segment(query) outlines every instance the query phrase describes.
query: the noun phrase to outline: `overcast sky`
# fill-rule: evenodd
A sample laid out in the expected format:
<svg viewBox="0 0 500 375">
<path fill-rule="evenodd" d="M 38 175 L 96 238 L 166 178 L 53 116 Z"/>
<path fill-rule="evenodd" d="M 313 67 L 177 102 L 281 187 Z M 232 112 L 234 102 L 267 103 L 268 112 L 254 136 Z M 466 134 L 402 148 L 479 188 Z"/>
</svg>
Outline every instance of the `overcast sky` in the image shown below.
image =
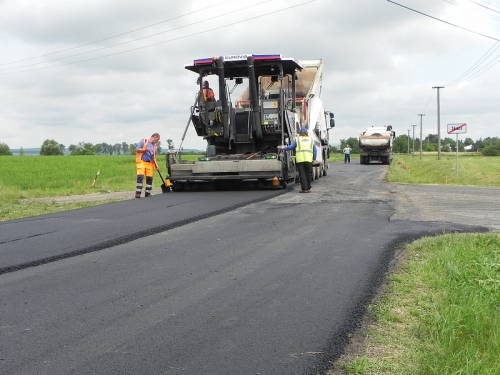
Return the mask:
<svg viewBox="0 0 500 375">
<path fill-rule="evenodd" d="M 222 0 L 153 0 L 143 1 L 121 0 L 0 0 L 0 142 L 7 143 L 11 149 L 40 147 L 45 139 L 53 139 L 67 146 L 81 142 L 134 143 L 156 131 L 179 146 L 195 97 L 197 76 L 183 67 L 196 59 L 217 55 L 275 53 L 298 60 L 324 59 L 322 98 L 326 109 L 335 113 L 336 127 L 330 134 L 330 144 L 338 144 L 340 140 L 358 136 L 367 126 L 392 124 L 398 135 L 407 133 L 413 123 L 417 138 L 422 114 L 424 136 L 437 133 L 437 86 L 446 86 L 440 90 L 441 108 L 441 137 L 446 137 L 447 124 L 467 122 L 467 133 L 458 139 L 500 136 L 500 42 L 500 0 L 400 0 L 395 3 L 385 0 Z M 183 144 L 185 148 L 205 149 L 205 143 L 190 126 Z"/>
</svg>

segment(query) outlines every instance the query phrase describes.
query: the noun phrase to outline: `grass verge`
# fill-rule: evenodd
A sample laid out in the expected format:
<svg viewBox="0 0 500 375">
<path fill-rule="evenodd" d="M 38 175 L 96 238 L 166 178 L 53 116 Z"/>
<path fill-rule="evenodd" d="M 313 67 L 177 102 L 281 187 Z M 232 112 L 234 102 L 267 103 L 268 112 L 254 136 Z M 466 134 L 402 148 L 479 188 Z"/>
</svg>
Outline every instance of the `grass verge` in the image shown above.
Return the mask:
<svg viewBox="0 0 500 375">
<path fill-rule="evenodd" d="M 457 165 L 456 156 L 448 154 L 443 154 L 441 160 L 437 160 L 437 155 L 424 155 L 421 161 L 418 155 L 413 156 L 407 155 L 395 155 L 388 174 L 387 179 L 390 182 L 418 184 L 439 184 L 479 186 L 500 187 L 500 157 L 486 157 L 474 154 L 465 154 L 458 157 L 458 177 L 457 174 Z"/>
<path fill-rule="evenodd" d="M 405 259 L 389 277 L 385 293 L 369 307 L 370 326 L 363 332 L 364 339 L 361 350 L 353 354 L 347 354 L 338 361 L 330 374 L 384 375 L 403 374 L 411 375 L 440 374 L 499 375 L 498 362 L 500 355 L 500 233 L 484 234 L 457 234 L 421 239 L 405 247 Z"/>
</svg>

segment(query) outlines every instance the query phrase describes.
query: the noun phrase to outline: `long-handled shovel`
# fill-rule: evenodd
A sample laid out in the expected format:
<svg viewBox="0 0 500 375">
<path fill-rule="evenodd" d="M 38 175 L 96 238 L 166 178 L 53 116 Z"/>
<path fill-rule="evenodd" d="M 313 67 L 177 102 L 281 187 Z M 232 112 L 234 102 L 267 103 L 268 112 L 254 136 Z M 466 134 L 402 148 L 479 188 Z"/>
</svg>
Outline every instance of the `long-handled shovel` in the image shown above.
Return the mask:
<svg viewBox="0 0 500 375">
<path fill-rule="evenodd" d="M 156 169 L 162 181 L 162 183 L 161 187 L 162 193 L 166 193 L 171 192 L 171 188 L 169 183 L 168 186 L 166 182 L 164 179 L 159 170 L 159 168 L 155 160 Z"/>
<path fill-rule="evenodd" d="M 162 193 L 166 193 L 171 192 L 171 188 L 169 187 L 161 174 L 159 170 L 157 170 L 158 173 L 162 181 L 162 183 L 161 187 Z"/>
</svg>

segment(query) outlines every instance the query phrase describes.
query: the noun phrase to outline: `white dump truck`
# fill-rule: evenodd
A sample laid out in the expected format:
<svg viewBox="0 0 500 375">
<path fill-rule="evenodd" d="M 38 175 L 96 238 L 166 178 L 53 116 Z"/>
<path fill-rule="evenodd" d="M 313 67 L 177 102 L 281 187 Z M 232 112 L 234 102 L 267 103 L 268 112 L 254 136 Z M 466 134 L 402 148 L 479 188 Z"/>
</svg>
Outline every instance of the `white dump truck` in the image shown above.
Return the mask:
<svg viewBox="0 0 500 375">
<path fill-rule="evenodd" d="M 373 161 L 381 162 L 383 164 L 390 164 L 393 158 L 392 147 L 395 136 L 395 133 L 392 129 L 392 125 L 386 126 L 373 126 L 369 127 L 361 134 L 359 138 L 360 160 L 360 164 L 368 164 Z"/>
</svg>

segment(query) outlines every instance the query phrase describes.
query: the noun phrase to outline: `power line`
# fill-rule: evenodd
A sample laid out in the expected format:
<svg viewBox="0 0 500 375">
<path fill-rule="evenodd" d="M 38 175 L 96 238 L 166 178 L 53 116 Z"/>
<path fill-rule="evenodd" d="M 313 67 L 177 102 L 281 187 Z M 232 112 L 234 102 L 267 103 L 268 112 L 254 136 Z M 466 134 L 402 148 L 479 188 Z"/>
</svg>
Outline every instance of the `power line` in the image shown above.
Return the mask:
<svg viewBox="0 0 500 375">
<path fill-rule="evenodd" d="M 429 95 L 423 111 L 420 113 L 426 113 L 432 109 L 432 107 L 429 107 L 433 102 L 435 91 L 433 90 L 432 89 Z"/>
<path fill-rule="evenodd" d="M 446 24 L 453 26 L 472 33 L 491 39 L 498 41 L 499 39 L 480 33 L 474 31 L 454 24 L 440 19 L 429 15 L 425 13 L 416 10 L 403 5 L 395 2 L 391 0 L 386 0 L 389 2 L 399 6 L 417 13 L 433 19 Z"/>
<path fill-rule="evenodd" d="M 482 63 L 482 61 L 491 55 L 490 49 L 487 54 L 474 65 L 467 71 L 459 77 L 452 81 L 451 84 L 457 84 L 467 79 L 471 79 L 476 77 L 485 72 L 491 68 L 499 62 L 500 56 L 498 56 L 479 71 L 475 73 L 478 65 Z M 391 0 L 386 0 L 389 2 L 404 8 L 425 16 L 444 23 L 461 29 L 469 32 L 495 40 L 497 45 L 500 40 L 496 38 L 480 33 L 474 31 L 438 18 L 416 10 L 414 9 L 395 2 Z M 468 0 L 472 3 L 483 7 L 496 13 L 500 13 L 500 11 L 495 10 L 490 7 L 487 7 L 477 2 L 478 1 Z M 454 0 L 443 0 L 450 4 L 456 5 L 460 4 Z M 491 48 L 497 49 L 495 46 Z M 426 103 L 426 108 L 428 105 Z"/>
<path fill-rule="evenodd" d="M 479 6 L 489 10 L 493 12 L 498 13 L 500 14 L 500 11 L 498 10 L 496 10 L 492 8 L 479 3 L 477 1 L 469 0 L 470 2 L 475 4 Z M 489 4 L 488 2 L 487 4 Z"/>
<path fill-rule="evenodd" d="M 479 7 L 479 9 L 475 9 L 475 7 L 473 10 L 479 13 L 486 15 L 491 19 L 499 21 L 500 19 L 498 16 L 500 12 L 490 7 L 481 4 L 475 1 L 469 0 L 467 0 L 471 3 L 477 8 Z M 442 0 L 450 4 L 461 7 L 464 5 L 464 0 Z M 497 15 L 493 14 L 490 13 L 497 13 Z"/>
<path fill-rule="evenodd" d="M 221 17 L 254 7 L 270 1 L 272 0 L 266 0 L 259 3 L 242 8 L 222 14 L 208 18 L 201 21 L 197 21 L 190 24 L 185 25 L 181 26 L 165 31 L 138 38 L 124 42 L 119 43 L 109 46 L 99 48 L 89 51 L 71 55 L 50 60 L 35 63 L 12 67 L 0 69 L 2 71 L 13 69 L 17 69 L 36 65 L 43 64 L 50 62 L 62 60 L 70 58 L 104 50 L 127 44 L 131 43 L 163 34 L 205 22 Z"/>
<path fill-rule="evenodd" d="M 168 22 L 209 9 L 210 8 L 218 6 L 234 0 L 228 0 L 212 5 L 190 12 L 162 21 L 149 25 L 108 37 L 98 40 L 73 47 L 62 50 L 49 53 L 33 57 L 15 61 L 6 63 L 1 63 L 0 66 L 13 64 L 17 63 L 31 60 L 52 55 L 80 48 L 115 38 L 148 28 L 162 24 Z"/>
<path fill-rule="evenodd" d="M 26 70 L 22 71 L 4 73 L 0 73 L 0 75 L 15 74 L 35 71 L 49 69 L 62 66 L 71 65 L 94 60 L 126 53 L 143 49 L 158 45 L 175 41 L 217 30 L 242 23 L 277 13 L 298 7 L 315 1 L 317 0 L 309 0 L 302 3 L 295 5 L 286 7 L 270 12 L 259 15 L 235 22 L 220 26 L 198 32 L 187 35 L 182 36 L 168 40 L 155 43 L 119 52 L 78 61 L 46 67 Z"/>
<path fill-rule="evenodd" d="M 475 64 L 460 76 L 453 80 L 447 85 L 456 85 L 466 80 L 469 80 L 476 77 L 481 74 L 493 67 L 496 63 L 492 65 L 492 63 L 500 58 L 498 55 L 493 61 L 491 61 L 477 73 L 474 73 L 484 61 L 492 55 L 500 46 L 500 42 L 496 42 Z"/>
</svg>

